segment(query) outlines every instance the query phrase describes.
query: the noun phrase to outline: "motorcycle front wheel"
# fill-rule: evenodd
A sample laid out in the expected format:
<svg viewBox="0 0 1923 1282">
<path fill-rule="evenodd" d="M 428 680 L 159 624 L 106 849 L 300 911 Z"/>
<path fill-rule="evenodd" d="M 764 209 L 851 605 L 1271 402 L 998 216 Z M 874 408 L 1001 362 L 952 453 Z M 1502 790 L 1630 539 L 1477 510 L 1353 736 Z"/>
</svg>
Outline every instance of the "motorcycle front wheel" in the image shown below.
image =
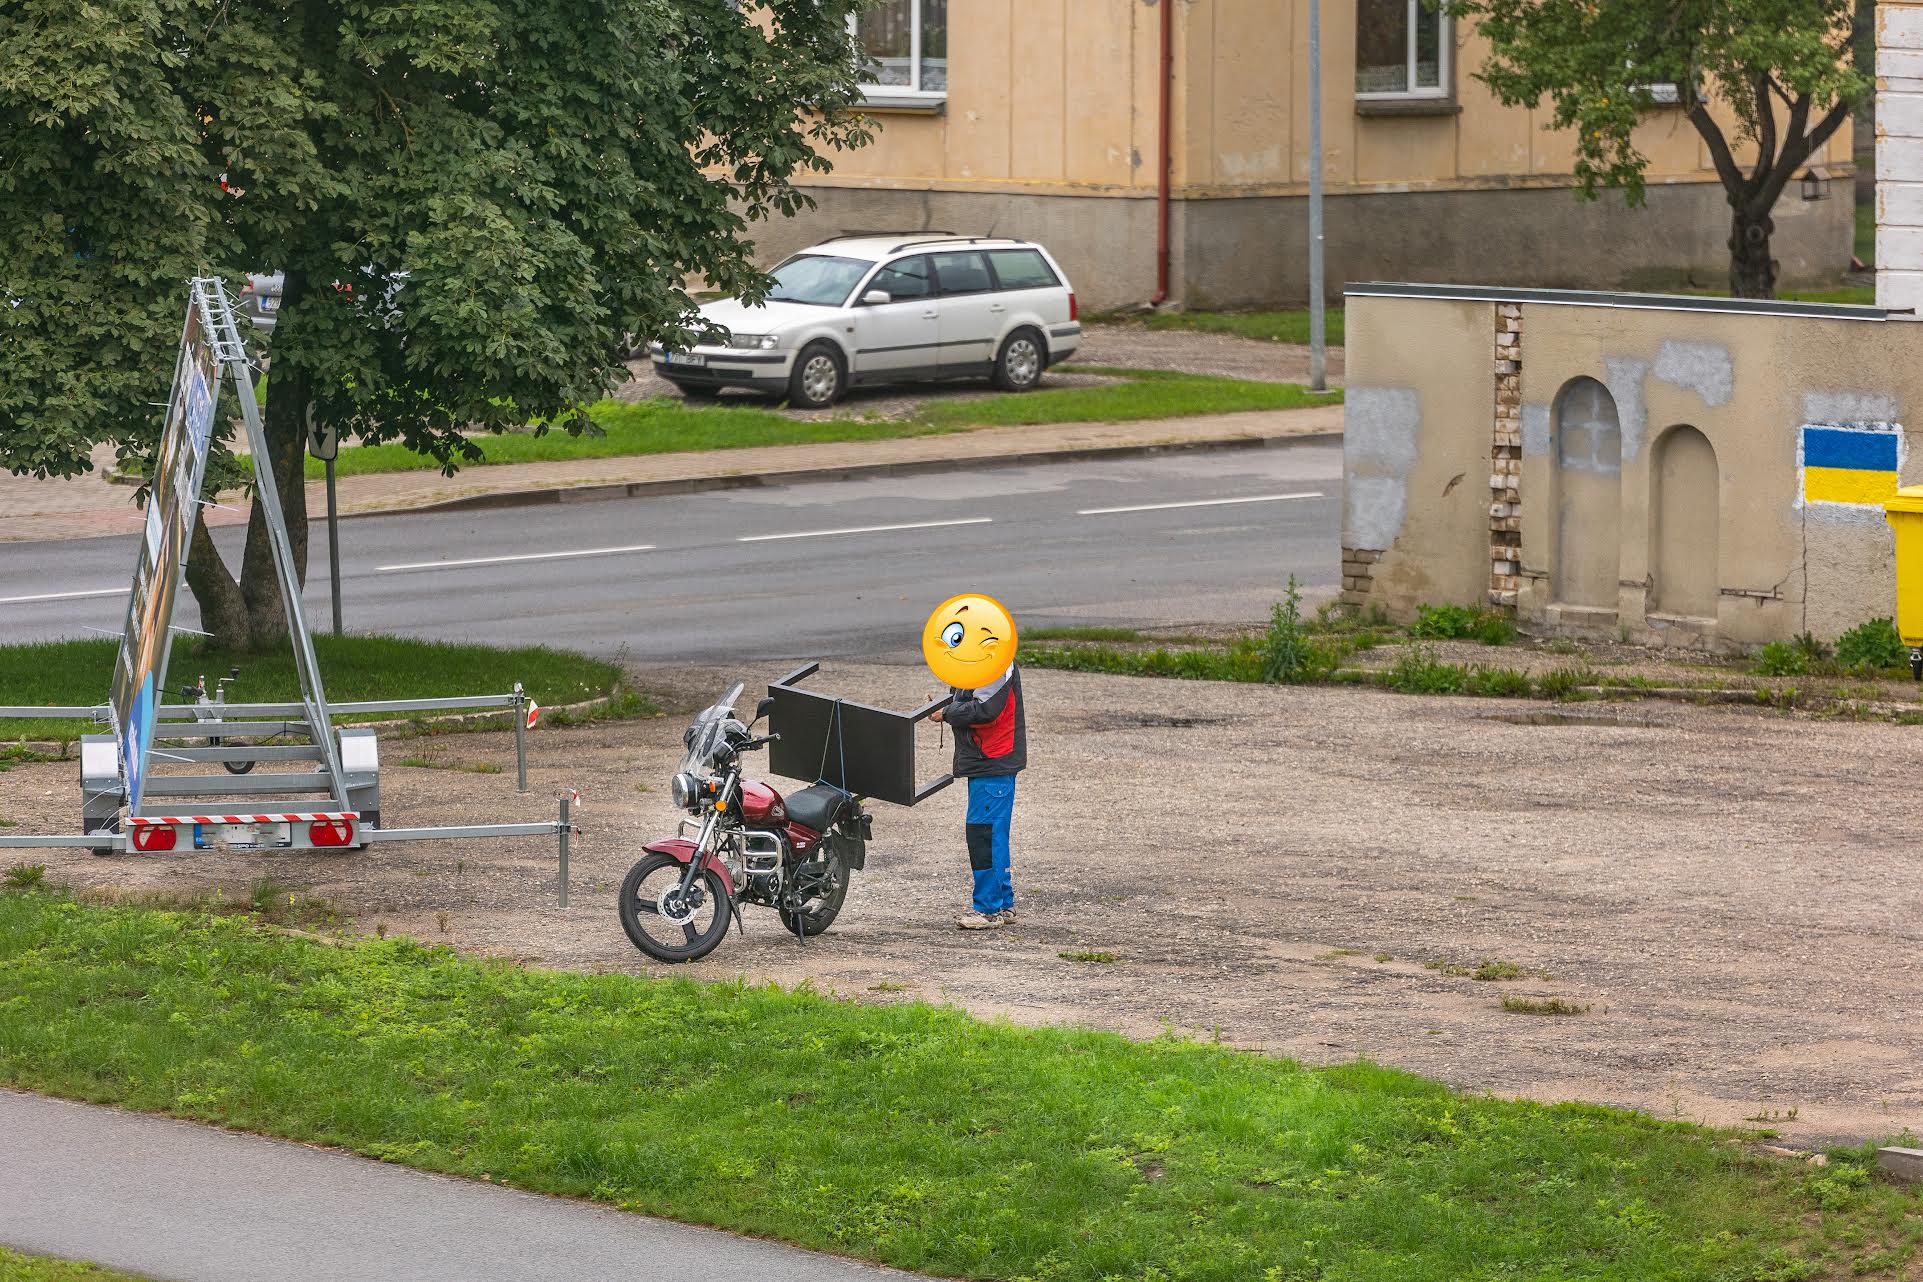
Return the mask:
<svg viewBox="0 0 1923 1282">
<path fill-rule="evenodd" d="M 667 854 L 649 853 L 633 866 L 622 883 L 618 905 L 620 919 L 627 936 L 639 950 L 660 961 L 678 963 L 699 959 L 715 949 L 726 934 L 730 917 L 729 888 L 712 868 L 701 869 L 684 903 L 679 896 L 685 865 Z"/>
<path fill-rule="evenodd" d="M 804 938 L 821 934 L 831 926 L 844 903 L 851 879 L 850 869 L 838 854 L 828 854 L 820 862 L 828 866 L 809 874 L 810 864 L 801 865 L 797 875 L 809 875 L 809 881 L 798 912 L 784 906 L 778 913 L 787 930 Z"/>
</svg>

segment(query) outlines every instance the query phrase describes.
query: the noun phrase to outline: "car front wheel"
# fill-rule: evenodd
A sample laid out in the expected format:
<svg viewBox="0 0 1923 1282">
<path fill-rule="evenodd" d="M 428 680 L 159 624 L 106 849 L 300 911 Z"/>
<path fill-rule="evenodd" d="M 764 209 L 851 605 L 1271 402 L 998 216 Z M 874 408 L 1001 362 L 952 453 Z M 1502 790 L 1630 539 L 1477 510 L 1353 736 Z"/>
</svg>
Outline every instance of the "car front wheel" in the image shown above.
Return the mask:
<svg viewBox="0 0 1923 1282">
<path fill-rule="evenodd" d="M 840 399 L 847 379 L 842 357 L 830 343 L 816 342 L 803 349 L 797 356 L 790 380 L 788 400 L 796 407 L 806 409 L 827 409 Z"/>
<path fill-rule="evenodd" d="M 1040 335 L 1030 328 L 1016 331 L 1005 340 L 994 364 L 992 379 L 995 386 L 1003 391 L 1020 392 L 1031 390 L 1038 384 L 1046 363 L 1044 346 Z"/>
</svg>

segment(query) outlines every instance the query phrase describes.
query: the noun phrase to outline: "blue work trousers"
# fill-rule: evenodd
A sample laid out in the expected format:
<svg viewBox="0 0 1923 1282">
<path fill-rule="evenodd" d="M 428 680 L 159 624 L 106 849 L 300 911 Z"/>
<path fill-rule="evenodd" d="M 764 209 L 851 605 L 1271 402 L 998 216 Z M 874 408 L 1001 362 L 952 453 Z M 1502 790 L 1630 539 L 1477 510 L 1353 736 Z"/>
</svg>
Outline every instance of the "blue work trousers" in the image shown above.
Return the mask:
<svg viewBox="0 0 1923 1282">
<path fill-rule="evenodd" d="M 1010 854 L 1010 834 L 1015 788 L 1015 776 L 969 777 L 966 819 L 966 837 L 973 877 L 973 907 L 976 912 L 986 915 L 1012 908 L 1014 903 Z"/>
</svg>

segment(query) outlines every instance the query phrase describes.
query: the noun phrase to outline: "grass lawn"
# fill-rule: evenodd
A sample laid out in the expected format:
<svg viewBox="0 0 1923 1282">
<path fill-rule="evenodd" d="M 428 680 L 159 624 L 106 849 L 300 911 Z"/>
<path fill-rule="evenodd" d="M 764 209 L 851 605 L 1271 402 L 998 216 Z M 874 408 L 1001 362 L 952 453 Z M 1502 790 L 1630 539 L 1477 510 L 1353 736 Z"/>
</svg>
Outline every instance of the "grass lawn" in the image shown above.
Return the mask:
<svg viewBox="0 0 1923 1282">
<path fill-rule="evenodd" d="M 0 890 L 0 1083 L 344 1147 L 409 1165 L 571 1195 L 944 1274 L 1036 1282 L 1116 1279 L 1461 1282 L 1466 1279 L 1746 1280 L 1895 1275 L 1915 1257 L 1923 1199 L 1873 1177 L 1867 1149 L 1840 1153 L 1824 1169 L 1763 1159 L 1729 1135 L 1578 1104 L 1549 1106 L 1475 1096 L 1365 1062 L 1325 1070 L 1171 1037 L 1144 1044 L 1093 1031 L 1017 1028 L 922 1004 L 864 1006 L 808 990 L 546 971 L 464 958 L 396 937 L 331 946 L 267 931 L 248 918 L 79 903 L 53 892 Z"/>
<path fill-rule="evenodd" d="M 622 670 L 617 664 L 547 647 L 511 649 L 384 636 L 316 634 L 313 639 L 327 696 L 338 701 L 501 694 L 519 680 L 538 703 L 550 707 L 613 695 L 619 712 L 638 713 L 648 710 L 642 697 L 620 689 Z M 119 640 L 101 637 L 64 641 L 0 646 L 0 705 L 88 705 L 106 702 Z M 290 649 L 239 655 L 215 649 L 204 640 L 182 638 L 174 645 L 167 682 L 176 691 L 203 673 L 212 681 L 238 665 L 242 676 L 227 688 L 230 701 L 272 702 L 299 699 L 299 684 Z M 82 721 L 50 720 L 0 720 L 0 744 L 26 739 L 69 742 L 86 733 L 105 733 L 105 726 Z"/>
<path fill-rule="evenodd" d="M 0 1282 L 140 1282 L 132 1276 L 108 1270 L 92 1264 L 25 1255 L 0 1246 Z"/>
<path fill-rule="evenodd" d="M 1241 337 L 1303 346 L 1309 343 L 1309 314 L 1306 308 L 1292 310 L 1215 312 L 1209 311 L 1173 311 L 1152 313 L 1144 319 L 1150 330 L 1187 330 L 1233 334 Z M 1344 312 L 1340 306 L 1329 306 L 1325 312 L 1325 341 L 1330 346 L 1341 346 L 1344 341 Z"/>
<path fill-rule="evenodd" d="M 1154 371 L 1077 369 L 1123 377 L 1123 383 L 1093 388 L 1047 388 L 1027 394 L 940 400 L 927 403 L 919 416 L 899 421 L 837 416 L 797 420 L 761 407 L 724 404 L 699 405 L 665 397 L 632 402 L 602 401 L 587 412 L 600 434 L 576 436 L 557 430 L 539 436 L 517 433 L 475 438 L 486 464 L 610 457 L 799 443 L 861 441 L 932 434 L 986 426 L 1150 419 L 1247 410 L 1299 408 L 1340 398 L 1310 394 L 1298 386 Z M 433 469 L 433 461 L 398 444 L 342 447 L 337 464 L 337 475 Z M 324 464 L 310 458 L 306 463 L 308 479 L 324 477 Z"/>
</svg>

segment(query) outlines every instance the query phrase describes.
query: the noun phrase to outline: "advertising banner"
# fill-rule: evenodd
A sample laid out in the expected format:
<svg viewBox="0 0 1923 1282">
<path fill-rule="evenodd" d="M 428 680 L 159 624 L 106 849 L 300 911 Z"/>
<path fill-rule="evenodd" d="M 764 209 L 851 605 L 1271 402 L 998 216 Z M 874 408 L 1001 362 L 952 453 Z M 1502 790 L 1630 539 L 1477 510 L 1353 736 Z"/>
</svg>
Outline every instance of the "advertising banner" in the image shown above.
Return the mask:
<svg viewBox="0 0 1923 1282">
<path fill-rule="evenodd" d="M 144 537 L 140 546 L 127 619 L 115 668 L 110 703 L 130 810 L 140 805 L 144 787 L 146 758 L 166 672 L 174 606 L 184 578 L 188 547 L 198 510 L 218 396 L 220 369 L 203 329 L 199 309 L 190 301 L 147 504 Z"/>
</svg>

